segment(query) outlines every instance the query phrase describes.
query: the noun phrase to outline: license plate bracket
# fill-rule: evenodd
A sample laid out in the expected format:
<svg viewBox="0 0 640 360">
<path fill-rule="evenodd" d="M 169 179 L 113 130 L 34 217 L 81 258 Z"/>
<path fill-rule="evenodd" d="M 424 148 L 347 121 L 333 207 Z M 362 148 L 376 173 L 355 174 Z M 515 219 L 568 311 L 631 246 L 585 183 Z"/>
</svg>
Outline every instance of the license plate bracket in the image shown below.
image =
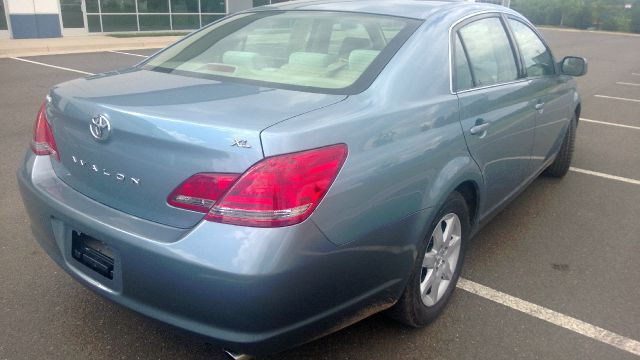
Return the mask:
<svg viewBox="0 0 640 360">
<path fill-rule="evenodd" d="M 114 265 L 114 260 L 113 251 L 103 242 L 87 235 L 76 231 L 72 231 L 72 257 L 95 272 L 109 279 L 113 279 Z"/>
</svg>

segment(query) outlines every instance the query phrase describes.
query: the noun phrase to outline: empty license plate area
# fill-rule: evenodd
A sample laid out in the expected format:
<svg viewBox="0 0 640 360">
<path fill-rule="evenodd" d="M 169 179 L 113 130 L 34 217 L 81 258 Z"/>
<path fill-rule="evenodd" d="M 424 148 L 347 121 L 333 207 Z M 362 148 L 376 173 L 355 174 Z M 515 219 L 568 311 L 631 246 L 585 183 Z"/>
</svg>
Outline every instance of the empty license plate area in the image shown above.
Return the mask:
<svg viewBox="0 0 640 360">
<path fill-rule="evenodd" d="M 72 230 L 72 257 L 92 270 L 109 279 L 113 279 L 114 261 L 113 251 L 103 242 L 84 234 Z"/>
</svg>

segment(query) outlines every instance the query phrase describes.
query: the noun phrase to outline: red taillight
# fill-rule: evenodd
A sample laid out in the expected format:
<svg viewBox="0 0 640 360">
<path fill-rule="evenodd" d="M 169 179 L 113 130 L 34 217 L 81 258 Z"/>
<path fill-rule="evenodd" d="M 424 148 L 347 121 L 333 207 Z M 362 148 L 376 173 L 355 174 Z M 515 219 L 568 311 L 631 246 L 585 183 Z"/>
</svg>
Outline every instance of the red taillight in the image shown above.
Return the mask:
<svg viewBox="0 0 640 360">
<path fill-rule="evenodd" d="M 243 174 L 226 174 L 202 173 L 192 176 L 176 188 L 168 197 L 168 204 L 193 211 L 207 212 L 205 219 L 209 221 L 256 227 L 277 227 L 297 224 L 307 219 L 324 196 L 335 179 L 347 156 L 347 145 L 339 144 L 317 149 L 267 158 L 255 164 Z"/>
<path fill-rule="evenodd" d="M 215 203 L 222 195 L 235 181 L 240 176 L 237 174 L 221 174 L 201 173 L 193 176 L 186 180 L 171 193 L 167 200 L 170 205 L 190 210 L 202 212 L 208 212 Z"/>
<path fill-rule="evenodd" d="M 47 119 L 46 112 L 46 102 L 42 104 L 38 113 L 34 127 L 33 139 L 31 143 L 31 150 L 37 155 L 54 155 L 59 161 L 60 159 L 53 133 Z"/>
<path fill-rule="evenodd" d="M 244 173 L 211 209 L 205 219 L 211 221 L 254 227 L 276 227 L 297 224 L 307 219 L 324 196 L 335 179 L 347 156 L 347 145 L 339 144 L 317 149 L 267 158 L 254 165 Z"/>
</svg>

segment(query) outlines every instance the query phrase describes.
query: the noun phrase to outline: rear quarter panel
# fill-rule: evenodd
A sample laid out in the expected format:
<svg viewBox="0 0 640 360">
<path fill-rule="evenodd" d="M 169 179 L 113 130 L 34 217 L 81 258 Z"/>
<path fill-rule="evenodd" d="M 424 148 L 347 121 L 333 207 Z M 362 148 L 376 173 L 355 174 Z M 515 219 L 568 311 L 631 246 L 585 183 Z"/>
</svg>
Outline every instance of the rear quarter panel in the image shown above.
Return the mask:
<svg viewBox="0 0 640 360">
<path fill-rule="evenodd" d="M 444 198 L 462 181 L 472 179 L 482 186 L 482 179 L 476 164 L 469 155 L 459 122 L 458 99 L 449 92 L 448 53 L 448 25 L 444 19 L 437 19 L 430 24 L 423 25 L 395 55 L 370 88 L 339 103 L 295 118 L 266 129 L 261 135 L 265 156 L 269 156 L 345 142 L 349 149 L 349 155 L 337 179 L 311 218 L 332 242 L 338 245 L 353 244 L 361 240 L 375 238 L 383 228 L 394 226 L 418 213 L 439 207 Z M 424 236 L 425 228 L 430 221 L 416 218 L 416 224 L 403 222 L 403 228 L 389 238 L 379 238 L 376 245 L 394 247 L 407 245 L 412 252 L 416 242 Z"/>
</svg>

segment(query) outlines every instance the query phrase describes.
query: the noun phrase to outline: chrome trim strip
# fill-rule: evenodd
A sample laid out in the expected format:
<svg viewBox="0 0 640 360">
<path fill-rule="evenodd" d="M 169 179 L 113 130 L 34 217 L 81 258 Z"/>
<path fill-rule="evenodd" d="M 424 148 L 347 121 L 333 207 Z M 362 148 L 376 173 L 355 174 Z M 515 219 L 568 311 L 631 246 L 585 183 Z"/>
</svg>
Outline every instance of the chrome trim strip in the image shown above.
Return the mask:
<svg viewBox="0 0 640 360">
<path fill-rule="evenodd" d="M 252 220 L 275 220 L 286 219 L 304 214 L 311 206 L 313 204 L 306 204 L 294 208 L 279 210 L 246 210 L 215 206 L 209 212 L 217 216 L 225 217 L 229 217 Z"/>
<path fill-rule="evenodd" d="M 478 90 L 486 89 L 491 88 L 508 85 L 527 81 L 532 80 L 528 78 L 522 78 L 520 79 L 519 79 L 507 82 L 500 83 L 484 86 L 468 89 L 462 90 L 451 94 L 460 94 Z"/>
</svg>

